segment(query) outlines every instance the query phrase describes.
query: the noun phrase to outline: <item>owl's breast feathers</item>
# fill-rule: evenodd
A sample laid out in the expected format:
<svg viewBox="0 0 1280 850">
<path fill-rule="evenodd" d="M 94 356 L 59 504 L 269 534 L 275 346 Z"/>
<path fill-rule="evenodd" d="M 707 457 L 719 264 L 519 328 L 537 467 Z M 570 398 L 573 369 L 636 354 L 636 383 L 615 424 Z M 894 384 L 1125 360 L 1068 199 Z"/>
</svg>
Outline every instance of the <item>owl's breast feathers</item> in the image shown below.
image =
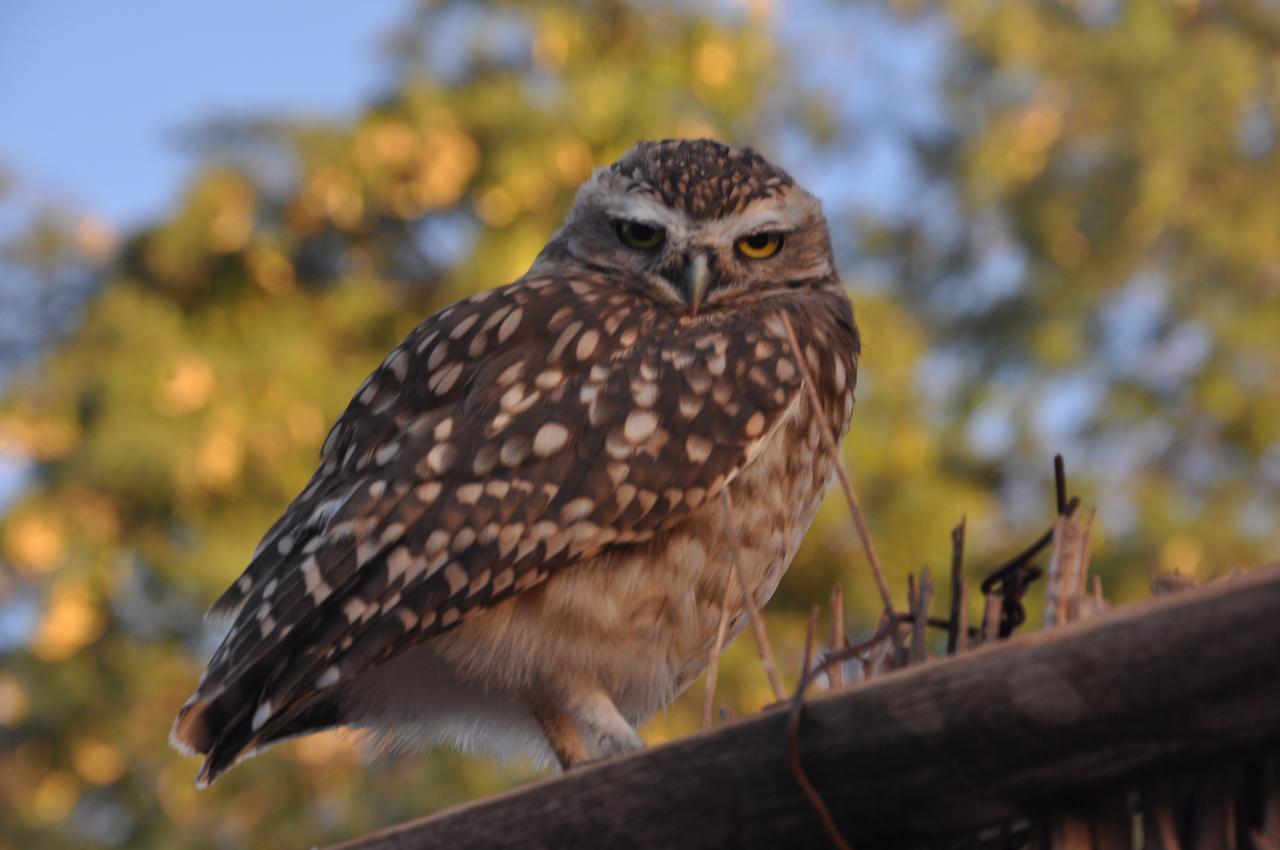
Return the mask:
<svg viewBox="0 0 1280 850">
<path fill-rule="evenodd" d="M 337 684 L 604 549 L 642 542 L 685 521 L 748 465 L 801 391 L 801 376 L 776 311 L 789 310 L 829 420 L 842 433 L 851 411 L 859 342 L 848 301 L 838 287 L 803 289 L 688 320 L 584 273 L 571 280 L 530 277 L 461 302 L 424 321 L 365 381 L 323 445 L 321 468 L 264 538 L 243 575 L 211 609 L 211 615 L 237 615 L 195 693 L 174 723 L 172 738 L 179 748 L 208 754 L 197 782 L 205 783 L 260 746 L 341 717 L 331 698 Z"/>
</svg>

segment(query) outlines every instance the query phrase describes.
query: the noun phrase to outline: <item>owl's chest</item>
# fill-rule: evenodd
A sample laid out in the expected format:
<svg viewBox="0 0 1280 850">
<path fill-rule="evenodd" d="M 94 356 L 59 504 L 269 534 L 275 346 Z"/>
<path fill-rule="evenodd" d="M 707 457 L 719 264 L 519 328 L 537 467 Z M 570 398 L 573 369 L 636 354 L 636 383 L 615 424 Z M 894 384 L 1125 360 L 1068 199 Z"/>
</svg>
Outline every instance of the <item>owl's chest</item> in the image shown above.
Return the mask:
<svg viewBox="0 0 1280 850">
<path fill-rule="evenodd" d="M 728 589 L 730 636 L 746 625 L 745 606 L 731 571 L 736 543 L 743 578 L 758 606 L 766 604 L 795 554 L 817 508 L 833 467 L 820 448 L 819 435 L 803 402 L 778 427 L 755 458 L 729 486 L 734 526 L 732 534 L 726 534 L 725 506 L 719 498 L 711 501 L 684 523 L 642 546 L 629 548 L 563 572 L 525 603 L 538 608 L 539 627 L 557 632 L 549 643 L 560 646 L 569 667 L 581 666 L 604 685 L 625 715 L 637 722 L 675 698 L 706 668 Z"/>
<path fill-rule="evenodd" d="M 730 485 L 733 531 L 726 533 L 725 505 L 719 501 L 707 508 L 688 529 L 709 542 L 707 559 L 686 564 L 673 592 L 690 594 L 696 616 L 686 625 L 673 651 L 673 666 L 678 667 L 678 689 L 683 689 L 702 672 L 708 661 L 726 595 L 726 584 L 732 584 L 727 597 L 730 635 L 736 635 L 747 623 L 746 607 L 731 574 L 734 559 L 757 606 L 763 607 L 772 596 L 782 576 L 791 563 L 811 523 L 833 469 L 831 461 L 822 450 L 819 431 L 803 403 L 783 422 L 760 454 Z"/>
<path fill-rule="evenodd" d="M 758 605 L 765 605 L 795 554 L 817 508 L 832 469 L 807 406 L 803 401 L 778 425 L 751 463 L 729 484 L 734 529 L 726 535 L 724 503 L 718 498 L 710 501 L 680 525 L 643 544 L 619 548 L 565 570 L 543 584 L 469 620 L 434 645 L 444 660 L 461 678 L 531 701 L 544 691 L 572 691 L 572 682 L 597 682 L 631 722 L 638 723 L 677 697 L 706 668 L 728 588 L 729 634 L 734 635 L 746 625 L 745 608 L 731 570 L 736 545 L 742 576 Z"/>
</svg>

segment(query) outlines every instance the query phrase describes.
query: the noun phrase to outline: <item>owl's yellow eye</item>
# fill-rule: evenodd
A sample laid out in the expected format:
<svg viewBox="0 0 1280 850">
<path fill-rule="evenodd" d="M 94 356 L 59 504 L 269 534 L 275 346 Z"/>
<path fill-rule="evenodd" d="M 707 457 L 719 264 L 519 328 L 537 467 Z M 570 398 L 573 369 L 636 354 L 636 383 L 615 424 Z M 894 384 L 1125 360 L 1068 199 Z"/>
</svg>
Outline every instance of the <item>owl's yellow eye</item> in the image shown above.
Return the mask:
<svg viewBox="0 0 1280 850">
<path fill-rule="evenodd" d="M 620 239 L 628 246 L 640 250 L 653 250 L 661 244 L 665 236 L 665 231 L 659 226 L 637 221 L 617 220 L 614 226 Z"/>
<path fill-rule="evenodd" d="M 781 249 L 783 242 L 783 235 L 776 233 L 757 233 L 737 239 L 735 247 L 742 255 L 751 259 L 764 259 L 774 256 Z"/>
</svg>

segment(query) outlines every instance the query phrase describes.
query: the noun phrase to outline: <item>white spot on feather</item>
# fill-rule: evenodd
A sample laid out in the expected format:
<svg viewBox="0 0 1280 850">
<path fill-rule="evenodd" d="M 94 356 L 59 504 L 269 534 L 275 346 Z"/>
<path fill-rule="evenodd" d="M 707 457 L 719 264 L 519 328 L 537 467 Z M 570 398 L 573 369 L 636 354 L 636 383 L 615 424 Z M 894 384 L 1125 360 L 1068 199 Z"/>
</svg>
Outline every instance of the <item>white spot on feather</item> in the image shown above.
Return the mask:
<svg viewBox="0 0 1280 850">
<path fill-rule="evenodd" d="M 327 598 L 332 592 L 331 588 L 321 577 L 316 557 L 309 557 L 301 565 L 306 592 L 318 603 Z"/>
<path fill-rule="evenodd" d="M 646 439 L 656 430 L 658 423 L 658 417 L 650 411 L 635 411 L 628 416 L 624 425 L 624 436 L 630 443 L 638 443 Z"/>
<path fill-rule="evenodd" d="M 267 722 L 272 715 L 273 709 L 270 701 L 266 701 L 259 705 L 252 718 L 251 725 L 252 731 L 257 732 Z"/>
<path fill-rule="evenodd" d="M 561 424 L 552 422 L 544 424 L 538 431 L 533 442 L 533 452 L 536 456 L 544 458 L 548 457 L 559 451 L 566 443 L 568 439 L 568 430 Z"/>
<path fill-rule="evenodd" d="M 378 449 L 375 455 L 375 462 L 379 465 L 384 465 L 396 455 L 400 449 L 400 443 L 397 441 L 392 441 Z"/>
<path fill-rule="evenodd" d="M 509 314 L 499 327 L 497 336 L 499 343 L 505 342 L 519 327 L 523 314 L 522 308 L 517 307 Z"/>
</svg>

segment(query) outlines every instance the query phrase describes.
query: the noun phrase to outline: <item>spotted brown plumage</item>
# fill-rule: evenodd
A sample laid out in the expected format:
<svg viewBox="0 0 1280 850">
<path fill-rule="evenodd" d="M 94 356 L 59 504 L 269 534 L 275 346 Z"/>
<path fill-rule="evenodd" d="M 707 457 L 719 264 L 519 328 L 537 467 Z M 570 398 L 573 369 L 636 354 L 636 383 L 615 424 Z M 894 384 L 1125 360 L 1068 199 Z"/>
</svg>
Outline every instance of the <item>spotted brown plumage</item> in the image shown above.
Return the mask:
<svg viewBox="0 0 1280 850">
<path fill-rule="evenodd" d="M 858 342 L 849 304 L 831 267 L 829 242 L 815 201 L 754 152 L 708 141 L 643 144 L 584 186 L 569 221 L 523 279 L 448 307 L 418 326 L 365 381 L 325 441 L 318 472 L 261 542 L 244 574 L 210 610 L 236 619 L 173 728 L 175 746 L 206 754 L 202 784 L 265 744 L 338 724 L 366 726 L 387 741 L 419 734 L 480 745 L 538 730 L 565 766 L 636 745 L 631 726 L 676 695 L 704 668 L 730 562 L 717 501 L 728 486 L 743 518 L 744 573 L 763 602 L 793 555 L 831 470 L 819 449 L 816 414 L 844 433 L 852 409 Z M 749 261 L 734 250 L 734 240 L 764 225 L 785 235 L 779 263 Z M 664 241 L 649 255 L 618 244 L 614 224 L 620 217 L 661 227 Z M 810 411 L 781 313 L 790 316 L 824 407 Z"/>
<path fill-rule="evenodd" d="M 669 140 L 647 146 L 638 146 L 611 167 L 614 172 L 628 179 L 627 191 L 649 193 L 670 208 L 678 209 L 699 220 L 718 218 L 740 211 L 751 202 L 773 196 L 794 185 L 792 179 L 750 148 L 691 146 L 683 140 Z"/>
</svg>

